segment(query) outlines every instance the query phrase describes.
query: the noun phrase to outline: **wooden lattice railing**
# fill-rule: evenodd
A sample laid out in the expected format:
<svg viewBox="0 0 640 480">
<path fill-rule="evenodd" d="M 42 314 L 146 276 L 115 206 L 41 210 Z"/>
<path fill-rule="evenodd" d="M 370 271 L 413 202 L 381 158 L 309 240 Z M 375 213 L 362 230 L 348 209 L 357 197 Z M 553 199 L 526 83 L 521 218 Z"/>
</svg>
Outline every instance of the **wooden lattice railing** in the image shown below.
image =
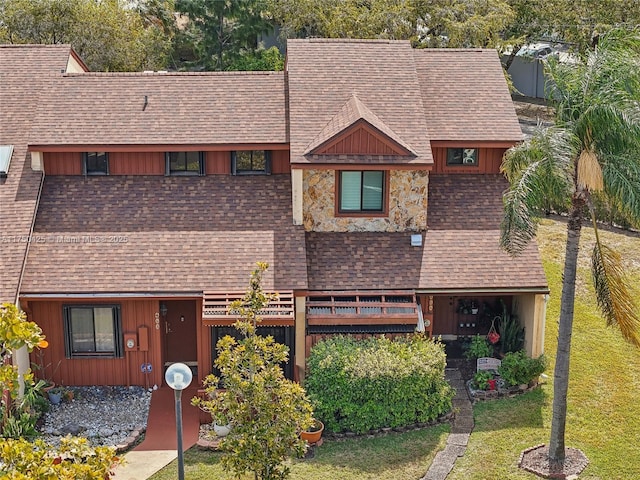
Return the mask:
<svg viewBox="0 0 640 480">
<path fill-rule="evenodd" d="M 203 312 L 202 316 L 204 324 L 210 326 L 223 326 L 232 324 L 238 319 L 239 315 L 229 309 L 231 303 L 242 298 L 245 293 L 227 293 L 205 292 L 203 296 Z M 294 325 L 294 298 L 292 290 L 283 292 L 278 292 L 278 298 L 270 303 L 267 308 L 261 311 L 262 325 L 275 325 L 290 326 Z"/>
</svg>

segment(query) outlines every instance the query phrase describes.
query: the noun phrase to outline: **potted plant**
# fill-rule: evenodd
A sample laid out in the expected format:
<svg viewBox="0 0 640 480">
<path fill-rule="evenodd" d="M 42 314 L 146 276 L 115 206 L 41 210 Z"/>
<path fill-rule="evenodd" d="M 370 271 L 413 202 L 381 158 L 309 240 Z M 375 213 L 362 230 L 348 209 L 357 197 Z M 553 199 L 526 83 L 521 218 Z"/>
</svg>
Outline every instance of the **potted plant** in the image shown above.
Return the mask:
<svg viewBox="0 0 640 480">
<path fill-rule="evenodd" d="M 324 429 L 324 425 L 320 420 L 314 419 L 312 424 L 307 431 L 302 431 L 300 435 L 303 440 L 307 441 L 308 444 L 313 444 L 317 443 L 320 439 L 322 435 Z"/>
<path fill-rule="evenodd" d="M 65 391 L 64 387 L 58 386 L 52 388 L 48 391 L 48 395 L 49 399 L 52 404 L 57 405 L 61 403 Z"/>
<path fill-rule="evenodd" d="M 230 432 L 232 427 L 230 421 L 224 413 L 221 413 L 214 416 L 213 425 L 213 429 L 215 433 L 219 437 L 226 437 Z"/>
</svg>

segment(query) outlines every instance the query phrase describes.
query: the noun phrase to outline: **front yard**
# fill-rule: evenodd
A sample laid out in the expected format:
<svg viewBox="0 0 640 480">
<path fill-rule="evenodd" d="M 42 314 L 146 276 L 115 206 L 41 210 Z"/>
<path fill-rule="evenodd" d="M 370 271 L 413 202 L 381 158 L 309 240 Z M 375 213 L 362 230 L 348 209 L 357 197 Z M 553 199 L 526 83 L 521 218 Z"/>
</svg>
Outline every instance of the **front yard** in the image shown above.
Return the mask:
<svg viewBox="0 0 640 480">
<path fill-rule="evenodd" d="M 628 480 L 640 478 L 640 464 L 636 450 L 640 444 L 640 352 L 624 342 L 616 331 L 606 327 L 598 313 L 589 278 L 588 257 L 594 232 L 584 227 L 581 254 L 573 339 L 567 434 L 567 445 L 583 450 L 591 462 L 581 476 L 581 480 Z M 541 388 L 517 397 L 479 403 L 474 408 L 475 426 L 465 456 L 458 460 L 448 480 L 533 479 L 538 478 L 517 468 L 519 453 L 527 447 L 548 442 L 550 427 L 553 364 L 555 355 L 561 281 L 561 266 L 566 225 L 561 222 L 544 220 L 538 236 L 545 269 L 552 292 L 548 304 L 545 338 L 545 352 L 549 360 L 548 380 Z M 335 479 L 354 480 L 367 479 L 416 480 L 424 475 L 437 451 L 443 447 L 449 426 L 438 426 L 425 430 L 403 433 L 393 433 L 381 438 L 361 438 L 338 442 L 326 441 L 317 451 L 314 459 L 293 461 L 291 478 L 296 480 Z M 640 237 L 601 231 L 602 238 L 621 252 L 635 285 L 640 285 Z M 217 454 L 192 450 L 186 454 L 186 477 L 192 480 L 211 478 L 232 479 L 220 469 Z M 176 466 L 175 462 L 150 478 L 156 480 L 175 478 Z"/>
</svg>

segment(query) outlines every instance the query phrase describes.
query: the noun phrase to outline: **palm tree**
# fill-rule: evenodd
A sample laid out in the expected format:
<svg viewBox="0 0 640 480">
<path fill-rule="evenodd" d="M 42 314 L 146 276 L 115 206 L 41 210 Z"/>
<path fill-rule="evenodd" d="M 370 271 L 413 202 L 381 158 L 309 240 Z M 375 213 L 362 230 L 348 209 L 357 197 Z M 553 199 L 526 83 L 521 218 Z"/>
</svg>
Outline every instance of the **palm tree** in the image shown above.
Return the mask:
<svg viewBox="0 0 640 480">
<path fill-rule="evenodd" d="M 515 256 L 536 236 L 536 220 L 549 205 L 556 205 L 568 212 L 567 234 L 556 361 L 554 376 L 554 393 L 549 456 L 550 462 L 563 463 L 565 456 L 565 434 L 571 339 L 573 321 L 578 251 L 583 218 L 591 218 L 596 235 L 592 256 L 592 276 L 598 304 L 608 325 L 616 325 L 625 339 L 640 347 L 640 318 L 624 277 L 620 255 L 601 243 L 598 233 L 593 201 L 601 200 L 617 207 L 632 224 L 638 225 L 640 220 L 640 31 L 612 30 L 600 40 L 599 44 L 578 63 L 561 63 L 551 58 L 546 65 L 550 81 L 550 97 L 555 108 L 555 126 L 546 129 L 538 127 L 531 139 L 507 151 L 502 168 L 511 185 L 504 196 L 504 215 L 501 227 L 501 248 Z"/>
</svg>

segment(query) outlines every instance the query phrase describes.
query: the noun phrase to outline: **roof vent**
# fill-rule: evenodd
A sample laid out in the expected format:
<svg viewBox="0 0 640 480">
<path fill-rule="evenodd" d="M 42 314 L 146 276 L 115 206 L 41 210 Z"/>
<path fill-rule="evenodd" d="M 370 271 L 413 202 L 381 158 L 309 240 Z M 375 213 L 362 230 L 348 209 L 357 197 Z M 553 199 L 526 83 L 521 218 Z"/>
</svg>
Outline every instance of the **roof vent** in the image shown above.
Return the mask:
<svg viewBox="0 0 640 480">
<path fill-rule="evenodd" d="M 13 150 L 13 145 L 0 145 L 0 178 L 6 178 L 7 176 L 11 159 Z"/>
<path fill-rule="evenodd" d="M 411 246 L 416 247 L 421 247 L 422 245 L 422 235 L 420 234 L 412 234 L 411 237 Z"/>
</svg>

